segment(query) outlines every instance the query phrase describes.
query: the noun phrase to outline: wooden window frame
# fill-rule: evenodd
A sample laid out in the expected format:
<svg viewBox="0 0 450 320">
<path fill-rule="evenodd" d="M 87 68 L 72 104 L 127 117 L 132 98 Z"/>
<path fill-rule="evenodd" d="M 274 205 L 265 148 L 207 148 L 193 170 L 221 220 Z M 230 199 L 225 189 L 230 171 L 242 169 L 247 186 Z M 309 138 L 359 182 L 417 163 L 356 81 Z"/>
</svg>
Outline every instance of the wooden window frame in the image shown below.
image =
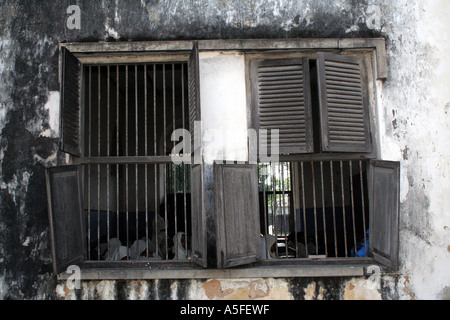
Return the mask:
<svg viewBox="0 0 450 320">
<path fill-rule="evenodd" d="M 144 267 L 144 263 L 121 263 L 116 266 L 109 265 L 106 267 L 100 263 L 91 263 L 83 266 L 82 279 L 165 279 L 228 277 L 234 278 L 249 277 L 284 277 L 337 276 L 363 276 L 367 274 L 367 266 L 375 263 L 373 259 L 365 259 L 351 260 L 347 259 L 343 263 L 329 264 L 323 261 L 300 263 L 287 261 L 264 262 L 248 267 L 234 268 L 229 270 L 211 269 L 203 269 L 188 263 L 184 266 L 179 265 L 175 270 L 150 270 Z M 381 38 L 365 39 L 295 39 L 233 40 L 197 40 L 199 51 L 216 51 L 239 50 L 245 53 L 247 58 L 255 55 L 294 56 L 310 56 L 318 52 L 332 52 L 344 54 L 365 54 L 365 61 L 370 65 L 371 93 L 371 112 L 375 110 L 374 106 L 376 102 L 375 91 L 375 80 L 384 80 L 387 76 L 387 59 L 385 47 L 385 39 Z M 60 45 L 75 54 L 79 60 L 85 63 L 119 63 L 124 61 L 132 63 L 147 61 L 155 62 L 187 59 L 195 41 L 139 41 L 135 42 L 66 43 Z M 348 159 L 358 157 L 366 159 L 376 159 L 378 153 L 376 149 L 379 143 L 374 142 L 374 147 L 371 153 L 357 154 L 311 154 L 282 156 L 279 161 L 305 160 Z M 77 157 L 70 156 L 66 158 L 68 164 L 77 163 Z M 251 94 L 247 94 L 248 104 L 248 113 L 251 113 Z M 62 280 L 68 278 L 71 274 L 59 273 L 58 278 Z M 377 118 L 372 113 L 369 118 L 373 121 Z M 252 123 L 252 117 L 248 117 L 249 128 Z M 377 126 L 371 122 L 371 130 Z M 132 266 L 138 268 L 128 268 Z"/>
</svg>

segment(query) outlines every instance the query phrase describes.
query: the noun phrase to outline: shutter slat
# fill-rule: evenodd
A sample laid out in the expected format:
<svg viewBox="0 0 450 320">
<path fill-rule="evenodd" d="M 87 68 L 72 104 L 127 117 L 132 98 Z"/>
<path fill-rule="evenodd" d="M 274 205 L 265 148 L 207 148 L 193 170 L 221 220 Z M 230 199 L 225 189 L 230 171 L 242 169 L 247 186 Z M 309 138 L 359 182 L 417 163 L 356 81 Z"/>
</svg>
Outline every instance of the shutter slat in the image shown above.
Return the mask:
<svg viewBox="0 0 450 320">
<path fill-rule="evenodd" d="M 60 150 L 76 156 L 81 156 L 81 95 L 82 67 L 81 62 L 68 50 L 64 46 L 61 49 L 61 78 L 60 91 L 61 95 L 60 110 L 61 133 L 60 144 Z"/>
<path fill-rule="evenodd" d="M 307 58 L 303 59 L 271 59 L 259 61 L 256 66 L 256 87 L 254 88 L 257 102 L 258 118 L 259 118 L 258 125 L 260 130 L 264 129 L 268 130 L 273 129 L 279 129 L 279 139 L 278 143 L 272 142 L 267 137 L 260 137 L 260 145 L 269 147 L 278 145 L 280 154 L 295 153 L 305 153 L 312 152 L 312 131 L 311 108 L 309 82 L 309 63 Z M 271 145 L 267 145 L 270 141 Z"/>
<path fill-rule="evenodd" d="M 362 74 L 358 59 L 354 57 L 337 55 L 325 53 L 320 53 L 317 55 L 319 86 L 319 100 L 320 106 L 322 146 L 323 151 L 334 152 L 360 152 L 362 153 L 371 151 L 368 102 L 366 95 L 366 85 L 362 78 Z"/>
</svg>

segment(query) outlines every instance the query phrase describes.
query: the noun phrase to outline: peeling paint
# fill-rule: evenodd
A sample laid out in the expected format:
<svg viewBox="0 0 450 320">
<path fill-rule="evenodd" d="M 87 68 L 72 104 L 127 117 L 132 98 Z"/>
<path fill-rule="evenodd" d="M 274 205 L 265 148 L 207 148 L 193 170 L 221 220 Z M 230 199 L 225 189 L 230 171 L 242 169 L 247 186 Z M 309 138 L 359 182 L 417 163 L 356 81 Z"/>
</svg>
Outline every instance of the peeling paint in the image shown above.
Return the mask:
<svg viewBox="0 0 450 320">
<path fill-rule="evenodd" d="M 343 0 L 318 2 L 309 0 L 262 1 L 164 1 L 96 2 L 83 0 L 77 2 L 83 14 L 81 30 L 68 30 L 65 25 L 66 2 L 53 3 L 12 0 L 0 7 L 0 246 L 0 299 L 33 299 L 37 298 L 78 299 L 295 299 L 448 299 L 450 282 L 450 250 L 447 197 L 450 192 L 450 141 L 447 134 L 450 129 L 450 70 L 450 37 L 448 32 L 450 5 L 449 1 L 401 0 L 390 2 L 376 0 L 364 1 Z M 58 153 L 59 122 L 58 47 L 59 42 L 135 40 L 230 38 L 312 38 L 375 37 L 386 36 L 389 71 L 386 81 L 375 81 L 379 148 L 381 159 L 401 161 L 400 276 L 385 276 L 375 285 L 366 278 L 310 279 L 212 279 L 206 280 L 84 281 L 80 290 L 69 290 L 64 283 L 57 283 L 52 274 L 46 205 L 44 167 L 70 162 L 71 158 Z"/>
</svg>

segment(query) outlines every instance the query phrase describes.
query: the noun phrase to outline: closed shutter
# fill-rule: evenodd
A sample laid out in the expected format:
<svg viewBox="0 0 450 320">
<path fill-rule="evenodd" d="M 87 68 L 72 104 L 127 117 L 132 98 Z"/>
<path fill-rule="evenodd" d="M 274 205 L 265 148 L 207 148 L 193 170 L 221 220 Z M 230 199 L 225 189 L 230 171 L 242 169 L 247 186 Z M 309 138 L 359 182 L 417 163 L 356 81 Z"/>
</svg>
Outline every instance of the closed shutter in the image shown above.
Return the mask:
<svg viewBox="0 0 450 320">
<path fill-rule="evenodd" d="M 70 154 L 77 156 L 81 156 L 81 96 L 82 68 L 81 63 L 70 51 L 63 47 L 61 49 L 61 73 L 60 92 L 61 96 L 60 113 L 60 132 L 61 136 L 60 141 L 60 146 L 61 150 Z"/>
<path fill-rule="evenodd" d="M 260 244 L 259 231 L 260 233 L 259 210 L 258 175 L 257 165 L 241 164 L 215 164 L 214 168 L 215 188 L 215 200 L 217 243 L 217 250 L 218 268 L 227 268 L 257 262 L 260 258 Z"/>
<path fill-rule="evenodd" d="M 191 214 L 192 230 L 191 232 L 192 258 L 195 263 L 205 268 L 208 266 L 207 247 L 207 235 L 205 206 L 204 174 L 204 164 L 195 164 L 191 166 Z"/>
<path fill-rule="evenodd" d="M 398 269 L 399 230 L 399 195 L 400 185 L 399 181 L 400 171 L 400 162 L 372 160 L 370 164 L 369 177 L 370 224 L 370 249 L 375 260 L 392 268 Z"/>
<path fill-rule="evenodd" d="M 325 53 L 318 53 L 317 57 L 318 73 L 318 79 L 321 125 L 322 150 L 328 152 L 358 152 L 365 153 L 371 151 L 371 143 L 369 125 L 369 118 L 367 92 L 367 81 L 363 79 L 361 65 L 356 57 L 343 56 Z"/>
<path fill-rule="evenodd" d="M 259 128 L 260 146 L 265 147 L 270 153 L 271 147 L 275 142 L 269 140 L 270 130 L 279 129 L 279 153 L 284 154 L 307 153 L 313 152 L 311 107 L 309 74 L 309 65 L 307 57 L 302 59 L 268 59 L 257 62 L 253 77 L 256 77 L 256 84 L 254 88 L 254 95 L 257 99 L 257 114 L 258 118 L 257 125 Z M 261 134 L 263 129 L 268 130 L 267 135 Z"/>
<path fill-rule="evenodd" d="M 65 272 L 68 266 L 81 263 L 86 260 L 86 234 L 84 225 L 82 199 L 81 167 L 72 165 L 49 168 L 46 172 L 48 208 L 54 272 L 57 274 Z"/>
</svg>

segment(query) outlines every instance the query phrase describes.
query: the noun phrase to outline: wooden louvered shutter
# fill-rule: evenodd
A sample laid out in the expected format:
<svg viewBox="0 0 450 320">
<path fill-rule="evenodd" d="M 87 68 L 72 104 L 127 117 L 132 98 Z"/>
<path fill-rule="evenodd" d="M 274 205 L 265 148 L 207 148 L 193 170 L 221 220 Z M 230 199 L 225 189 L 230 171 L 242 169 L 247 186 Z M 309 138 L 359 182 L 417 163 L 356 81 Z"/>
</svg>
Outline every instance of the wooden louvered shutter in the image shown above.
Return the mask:
<svg viewBox="0 0 450 320">
<path fill-rule="evenodd" d="M 321 125 L 322 151 L 331 152 L 358 152 L 365 153 L 371 151 L 371 143 L 369 125 L 369 116 L 367 92 L 367 81 L 363 79 L 361 65 L 356 57 L 344 56 L 326 53 L 318 53 L 317 57 L 319 94 Z"/>
<path fill-rule="evenodd" d="M 257 164 L 214 164 L 215 196 L 216 225 L 217 239 L 217 264 L 218 268 L 228 268 L 255 262 L 260 259 L 260 238 L 258 173 Z"/>
<path fill-rule="evenodd" d="M 200 87 L 199 64 L 199 53 L 198 46 L 197 42 L 195 42 L 192 50 L 188 60 L 188 83 L 189 105 L 189 128 L 191 136 L 191 152 L 195 153 L 198 152 L 201 146 L 201 132 L 196 132 L 196 129 L 200 129 L 201 127 L 195 128 L 195 121 L 200 121 L 201 117 L 200 102 Z M 194 145 L 196 141 L 197 145 Z"/>
<path fill-rule="evenodd" d="M 369 170 L 369 177 L 370 227 L 369 244 L 370 242 L 370 250 L 375 260 L 394 269 L 398 269 L 399 235 L 399 217 L 400 169 L 400 163 L 392 161 L 371 160 Z"/>
<path fill-rule="evenodd" d="M 70 165 L 70 166 L 53 167 L 46 170 L 48 208 L 54 272 L 57 274 L 64 272 L 68 266 L 81 263 L 85 261 L 87 256 L 86 249 L 86 237 L 85 223 L 83 214 L 81 172 L 81 166 Z"/>
<path fill-rule="evenodd" d="M 61 96 L 60 113 L 60 135 L 61 133 L 60 146 L 61 150 L 70 154 L 77 156 L 81 156 L 81 95 L 82 69 L 81 62 L 67 49 L 63 47 L 61 49 L 61 73 L 60 92 Z"/>
<path fill-rule="evenodd" d="M 254 95 L 257 101 L 257 124 L 259 131 L 260 145 L 265 146 L 270 153 L 271 142 L 268 138 L 271 129 L 279 129 L 279 153 L 284 154 L 307 153 L 313 152 L 311 106 L 309 75 L 309 63 L 307 58 L 299 59 L 293 59 L 267 59 L 258 62 L 255 70 L 256 83 Z M 261 129 L 267 129 L 267 136 L 263 135 Z"/>
<path fill-rule="evenodd" d="M 192 247 L 192 258 L 194 262 L 203 267 L 207 267 L 208 263 L 207 252 L 207 238 L 205 196 L 205 176 L 204 174 L 205 168 L 202 157 L 195 158 L 191 157 L 192 161 L 191 170 L 191 207 L 192 237 L 191 241 Z M 197 44 L 195 42 L 188 61 L 188 83 L 189 105 L 189 122 L 191 137 L 191 151 L 195 154 L 201 151 L 201 132 L 196 132 L 200 127 L 195 128 L 194 123 L 200 120 L 200 99 L 199 66 L 199 53 Z M 194 160 L 200 160 L 200 163 L 195 163 Z"/>
</svg>

